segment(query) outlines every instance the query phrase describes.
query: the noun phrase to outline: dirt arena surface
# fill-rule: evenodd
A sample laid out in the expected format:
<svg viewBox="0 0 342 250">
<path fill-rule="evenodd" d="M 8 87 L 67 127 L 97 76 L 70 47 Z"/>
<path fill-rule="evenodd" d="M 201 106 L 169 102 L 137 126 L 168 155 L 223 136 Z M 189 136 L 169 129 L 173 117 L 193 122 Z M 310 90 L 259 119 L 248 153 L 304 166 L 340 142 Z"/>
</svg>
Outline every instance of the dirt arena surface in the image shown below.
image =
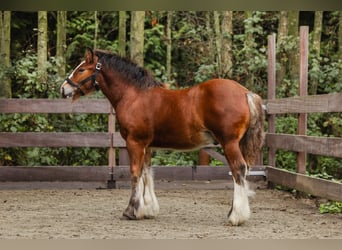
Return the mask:
<svg viewBox="0 0 342 250">
<path fill-rule="evenodd" d="M 159 182 L 156 186 L 156 192 L 160 205 L 160 215 L 154 219 L 138 221 L 120 220 L 123 209 L 127 206 L 130 190 L 127 184 L 118 185 L 119 189 L 97 189 L 91 188 L 57 189 L 52 186 L 44 189 L 10 190 L 0 189 L 0 239 L 319 239 L 342 239 L 342 214 L 320 214 L 315 200 L 305 199 L 295 199 L 291 194 L 281 191 L 263 189 L 258 189 L 259 185 L 254 185 L 256 196 L 250 199 L 252 215 L 250 220 L 242 226 L 234 227 L 227 224 L 227 215 L 231 202 L 233 191 L 229 185 L 222 182 L 184 183 L 173 183 L 168 182 L 164 184 Z"/>
</svg>

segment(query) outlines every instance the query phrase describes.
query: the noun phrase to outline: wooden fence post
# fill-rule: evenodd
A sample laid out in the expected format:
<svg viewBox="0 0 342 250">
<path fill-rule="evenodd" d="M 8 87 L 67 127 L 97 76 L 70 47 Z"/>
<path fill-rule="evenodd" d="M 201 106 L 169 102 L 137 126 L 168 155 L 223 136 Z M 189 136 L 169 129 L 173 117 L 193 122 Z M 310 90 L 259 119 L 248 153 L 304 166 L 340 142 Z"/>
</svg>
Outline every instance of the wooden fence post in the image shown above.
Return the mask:
<svg viewBox="0 0 342 250">
<path fill-rule="evenodd" d="M 300 66 L 299 73 L 299 96 L 307 96 L 308 90 L 307 92 L 308 86 L 308 56 L 309 50 L 308 52 L 309 40 L 309 26 L 300 26 L 300 63 L 299 68 Z M 300 113 L 298 117 L 298 135 L 306 135 L 307 129 L 307 113 Z M 305 175 L 306 169 L 306 156 L 307 156 L 305 152 L 298 152 L 297 157 L 297 172 Z"/>
<path fill-rule="evenodd" d="M 277 35 L 273 34 L 268 36 L 268 94 L 267 96 L 268 100 L 273 99 L 275 99 L 276 95 L 276 89 L 275 91 L 276 83 L 276 36 Z M 276 157 L 276 149 L 272 147 L 268 147 L 268 165 L 275 167 Z M 268 132 L 270 133 L 274 133 L 276 132 L 275 121 L 275 116 L 274 114 L 272 115 L 268 115 Z"/>
<path fill-rule="evenodd" d="M 114 179 L 115 157 L 114 139 L 115 127 L 115 117 L 113 108 L 110 104 L 110 109 L 108 117 L 108 132 L 109 132 L 111 136 L 111 140 L 110 145 L 108 151 L 108 156 L 109 174 L 110 178 L 107 183 L 107 187 L 110 188 L 116 188 L 116 183 Z"/>
</svg>

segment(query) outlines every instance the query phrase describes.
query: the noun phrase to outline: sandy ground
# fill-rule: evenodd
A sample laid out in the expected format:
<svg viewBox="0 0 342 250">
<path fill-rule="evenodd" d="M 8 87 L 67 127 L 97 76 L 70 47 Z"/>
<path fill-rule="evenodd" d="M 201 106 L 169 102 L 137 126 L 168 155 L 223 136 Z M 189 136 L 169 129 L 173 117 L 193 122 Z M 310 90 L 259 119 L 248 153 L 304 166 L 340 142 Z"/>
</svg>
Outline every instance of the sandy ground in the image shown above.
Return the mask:
<svg viewBox="0 0 342 250">
<path fill-rule="evenodd" d="M 250 220 L 242 226 L 232 227 L 227 224 L 227 216 L 233 193 L 231 188 L 221 183 L 206 183 L 193 186 L 186 184 L 170 184 L 166 187 L 157 183 L 156 193 L 160 204 L 160 215 L 154 219 L 138 221 L 119 220 L 128 202 L 130 191 L 127 186 L 122 185 L 117 189 L 62 189 L 0 190 L 0 239 L 144 239 L 285 239 L 310 239 L 315 238 L 342 239 L 342 214 L 320 214 L 315 199 L 296 199 L 291 194 L 281 191 L 262 189 L 256 190 L 256 196 L 250 200 L 252 215 Z"/>
</svg>

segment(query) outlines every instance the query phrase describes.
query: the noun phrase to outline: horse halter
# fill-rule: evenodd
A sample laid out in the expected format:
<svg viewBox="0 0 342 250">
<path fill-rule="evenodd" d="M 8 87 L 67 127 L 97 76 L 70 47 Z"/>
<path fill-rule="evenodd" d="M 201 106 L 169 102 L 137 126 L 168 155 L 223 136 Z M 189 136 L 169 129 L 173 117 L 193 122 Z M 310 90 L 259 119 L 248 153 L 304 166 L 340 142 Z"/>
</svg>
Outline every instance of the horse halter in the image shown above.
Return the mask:
<svg viewBox="0 0 342 250">
<path fill-rule="evenodd" d="M 97 92 L 100 88 L 100 87 L 97 81 L 96 82 L 96 78 L 98 74 L 101 69 L 102 64 L 99 61 L 96 65 L 95 70 L 95 72 L 91 75 L 87 77 L 78 83 L 78 84 L 74 82 L 68 77 L 66 79 L 67 82 L 73 87 L 77 89 L 82 96 L 86 95 L 85 94 L 81 89 L 82 86 L 90 80 L 92 85 L 95 89 Z"/>
</svg>

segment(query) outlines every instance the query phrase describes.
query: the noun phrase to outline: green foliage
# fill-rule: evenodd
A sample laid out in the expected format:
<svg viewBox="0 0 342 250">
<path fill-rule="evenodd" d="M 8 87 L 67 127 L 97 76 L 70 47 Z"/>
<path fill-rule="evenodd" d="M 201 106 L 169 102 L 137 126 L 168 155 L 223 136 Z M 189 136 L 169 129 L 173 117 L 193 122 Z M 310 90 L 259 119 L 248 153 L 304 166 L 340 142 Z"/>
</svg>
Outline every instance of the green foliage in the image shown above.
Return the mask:
<svg viewBox="0 0 342 250">
<path fill-rule="evenodd" d="M 156 151 L 152 159 L 151 165 L 171 166 L 194 166 L 198 164 L 198 151 L 188 152 L 171 151 L 167 150 L 159 150 L 157 151 Z"/>
<path fill-rule="evenodd" d="M 67 44 L 66 57 L 69 62 L 69 65 L 71 69 L 78 64 L 80 59 L 84 53 L 85 47 L 94 47 L 95 31 L 95 15 L 93 11 L 74 11 L 68 12 L 67 25 L 68 34 L 67 37 Z M 115 42 L 115 35 L 118 29 L 118 12 L 98 12 L 97 20 L 98 24 L 96 47 L 106 50 L 110 50 L 117 53 L 118 45 L 116 40 Z"/>
<path fill-rule="evenodd" d="M 253 85 L 248 87 L 253 91 L 259 93 L 263 93 L 265 86 L 265 82 L 267 78 L 267 73 L 265 70 L 267 67 L 267 61 L 266 46 L 264 38 L 268 36 L 267 35 L 262 24 L 263 18 L 266 12 L 257 11 L 253 11 L 252 16 L 244 19 L 243 22 L 245 29 L 244 33 L 237 34 L 233 36 L 233 53 L 235 58 L 235 62 L 233 68 L 233 75 L 238 76 L 242 84 L 246 84 L 247 78 L 252 77 L 253 81 Z"/>
<path fill-rule="evenodd" d="M 50 57 L 46 64 L 46 68 L 48 73 L 48 77 L 47 82 L 43 83 L 39 81 L 39 78 L 37 72 L 37 54 L 31 50 L 25 51 L 25 56 L 21 58 L 14 62 L 14 69 L 11 73 L 12 82 L 16 83 L 12 85 L 12 96 L 15 98 L 53 98 L 59 96 L 59 86 L 62 81 L 62 79 L 58 77 L 57 70 L 57 62 L 54 57 Z"/>
<path fill-rule="evenodd" d="M 319 209 L 320 213 L 342 213 L 342 202 L 332 201 L 333 202 L 329 202 L 321 204 L 320 203 Z"/>
<path fill-rule="evenodd" d="M 144 54 L 145 62 L 145 66 L 151 70 L 156 78 L 164 83 L 168 79 L 165 75 L 166 71 L 165 65 L 166 59 L 165 60 L 166 54 L 166 46 L 165 42 L 160 38 L 164 36 L 164 29 L 165 29 L 164 25 L 158 24 L 149 29 L 145 28 Z"/>
<path fill-rule="evenodd" d="M 216 68 L 215 70 L 215 65 L 201 65 L 198 70 L 199 71 L 195 72 L 194 79 L 197 83 L 200 83 L 208 80 L 212 78 L 215 74 Z"/>
</svg>

